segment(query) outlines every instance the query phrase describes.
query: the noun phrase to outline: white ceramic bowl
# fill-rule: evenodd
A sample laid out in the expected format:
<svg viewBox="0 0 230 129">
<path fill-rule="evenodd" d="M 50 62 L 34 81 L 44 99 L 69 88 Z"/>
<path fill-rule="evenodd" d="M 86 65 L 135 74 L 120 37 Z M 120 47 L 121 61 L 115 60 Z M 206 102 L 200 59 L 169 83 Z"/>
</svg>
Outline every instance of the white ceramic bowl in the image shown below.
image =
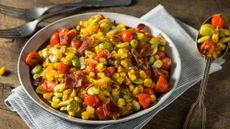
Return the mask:
<svg viewBox="0 0 230 129">
<path fill-rule="evenodd" d="M 128 121 L 132 119 L 137 118 L 144 115 L 148 113 L 163 103 L 166 99 L 170 97 L 171 94 L 174 90 L 179 80 L 181 72 L 181 62 L 179 54 L 177 49 L 174 44 L 166 34 L 160 30 L 150 24 L 135 17 L 122 14 L 106 12 L 97 12 L 93 13 L 88 13 L 71 16 L 57 21 L 45 27 L 39 31 L 28 40 L 22 50 L 19 57 L 18 64 L 18 76 L 21 84 L 24 88 L 26 92 L 34 102 L 44 109 L 57 116 L 73 122 L 84 124 L 96 125 L 109 124 L 113 124 Z M 148 26 L 152 34 L 155 35 L 161 33 L 164 37 L 169 43 L 169 47 L 165 48 L 167 53 L 172 59 L 172 66 L 170 76 L 170 82 L 171 90 L 162 96 L 158 102 L 154 105 L 149 108 L 119 119 L 117 120 L 83 120 L 78 118 L 70 117 L 66 114 L 54 109 L 41 99 L 35 91 L 32 85 L 30 70 L 28 66 L 24 63 L 23 59 L 27 53 L 33 50 L 38 50 L 50 37 L 57 29 L 61 27 L 65 27 L 69 28 L 73 27 L 82 20 L 86 20 L 90 17 L 95 15 L 99 13 L 111 19 L 116 21 L 116 23 L 123 23 L 128 26 L 135 28 L 139 23 L 143 23 Z"/>
</svg>

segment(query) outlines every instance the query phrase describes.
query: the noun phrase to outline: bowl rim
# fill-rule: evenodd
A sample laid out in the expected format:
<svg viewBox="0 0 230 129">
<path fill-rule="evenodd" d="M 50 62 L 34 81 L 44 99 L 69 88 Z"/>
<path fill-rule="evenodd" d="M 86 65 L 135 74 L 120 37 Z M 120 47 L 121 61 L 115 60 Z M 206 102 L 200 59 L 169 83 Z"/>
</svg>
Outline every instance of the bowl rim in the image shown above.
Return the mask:
<svg viewBox="0 0 230 129">
<path fill-rule="evenodd" d="M 23 87 L 26 93 L 32 100 L 34 102 L 40 107 L 54 115 L 69 121 L 81 124 L 100 125 L 122 123 L 145 115 L 153 110 L 158 107 L 168 98 L 169 98 L 172 93 L 175 89 L 180 79 L 181 73 L 181 60 L 180 55 L 177 48 L 171 39 L 162 31 L 153 25 L 139 18 L 132 16 L 124 14 L 117 13 L 111 12 L 90 12 L 88 13 L 83 13 L 70 16 L 63 18 L 49 24 L 38 31 L 26 41 L 25 45 L 22 47 L 18 60 L 17 66 L 17 70 L 19 81 Z M 83 120 L 79 118 L 73 117 L 69 117 L 65 115 L 62 115 L 65 113 L 59 113 L 55 111 L 53 111 L 57 109 L 52 110 L 48 109 L 42 104 L 41 104 L 34 99 L 30 94 L 28 90 L 27 90 L 23 81 L 23 78 L 20 71 L 22 70 L 20 66 L 20 65 L 23 61 L 23 59 L 22 55 L 28 44 L 30 44 L 33 39 L 40 33 L 45 30 L 49 27 L 54 25 L 60 22 L 66 21 L 68 19 L 72 19 L 79 16 L 84 16 L 84 15 L 88 16 L 92 15 L 101 14 L 116 16 L 117 15 L 132 19 L 135 19 L 136 21 L 140 21 L 140 22 L 161 33 L 166 40 L 170 43 L 170 46 L 174 48 L 174 55 L 176 52 L 177 61 L 176 68 L 178 73 L 176 77 L 175 76 L 176 80 L 174 80 L 173 87 L 168 92 L 163 95 L 157 103 L 146 109 L 143 109 L 139 111 L 124 117 L 120 118 L 116 120 Z M 31 85 L 32 87 L 32 83 L 30 83 Z"/>
</svg>

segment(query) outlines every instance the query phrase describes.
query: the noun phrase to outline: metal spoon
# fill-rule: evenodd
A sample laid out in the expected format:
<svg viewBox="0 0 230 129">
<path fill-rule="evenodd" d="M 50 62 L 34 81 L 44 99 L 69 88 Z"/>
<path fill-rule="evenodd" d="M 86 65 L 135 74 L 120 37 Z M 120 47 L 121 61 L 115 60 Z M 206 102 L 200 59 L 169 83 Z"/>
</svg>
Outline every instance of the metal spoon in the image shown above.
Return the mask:
<svg viewBox="0 0 230 129">
<path fill-rule="evenodd" d="M 211 64 L 215 59 L 211 57 L 209 57 L 205 55 L 200 52 L 201 55 L 205 57 L 204 58 L 206 62 L 205 69 L 203 75 L 203 79 L 201 82 L 199 91 L 199 95 L 196 101 L 192 105 L 186 118 L 186 120 L 184 124 L 183 129 L 205 129 L 206 119 L 206 108 L 204 102 L 204 97 L 207 85 L 207 83 L 209 76 L 209 72 Z M 217 57 L 219 58 L 223 57 L 226 54 L 228 46 L 230 42 L 229 40 L 224 51 L 221 56 Z M 205 21 L 202 25 L 206 23 L 211 23 L 211 20 L 212 16 L 205 20 Z M 196 45 L 198 40 L 198 39 L 200 35 L 198 33 L 196 41 Z M 227 23 L 225 28 L 228 29 L 227 25 Z M 197 49 L 198 47 L 198 45 L 197 45 Z M 218 15 L 220 15 L 219 13 Z"/>
</svg>

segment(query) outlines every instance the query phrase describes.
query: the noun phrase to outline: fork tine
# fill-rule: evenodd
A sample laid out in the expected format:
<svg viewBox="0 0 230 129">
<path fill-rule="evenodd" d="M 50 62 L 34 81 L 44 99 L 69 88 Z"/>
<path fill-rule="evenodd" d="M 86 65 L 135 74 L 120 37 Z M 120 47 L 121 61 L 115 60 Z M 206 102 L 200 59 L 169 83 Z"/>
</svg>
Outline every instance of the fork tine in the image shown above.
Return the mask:
<svg viewBox="0 0 230 129">
<path fill-rule="evenodd" d="M 25 18 L 26 17 L 25 13 L 21 13 L 17 12 L 4 10 L 0 10 L 1 13 L 9 16 L 21 18 Z"/>
</svg>

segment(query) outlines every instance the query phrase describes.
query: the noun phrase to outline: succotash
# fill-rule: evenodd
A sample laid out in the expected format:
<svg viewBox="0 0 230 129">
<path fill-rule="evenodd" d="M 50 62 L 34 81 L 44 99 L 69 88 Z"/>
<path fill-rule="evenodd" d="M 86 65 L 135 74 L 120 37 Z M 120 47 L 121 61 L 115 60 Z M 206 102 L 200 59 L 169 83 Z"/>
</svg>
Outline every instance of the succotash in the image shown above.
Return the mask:
<svg viewBox="0 0 230 129">
<path fill-rule="evenodd" d="M 130 28 L 123 24 L 118 24 L 102 15 L 97 15 L 90 18 L 86 21 L 82 21 L 73 28 L 60 28 L 50 37 L 49 44 L 44 48 L 37 51 L 32 51 L 27 54 L 24 61 L 31 69 L 31 73 L 33 80 L 33 84 L 38 94 L 47 101 L 49 102 L 52 107 L 71 116 L 81 118 L 85 120 L 99 120 L 118 119 L 150 107 L 155 104 L 160 96 L 170 90 L 168 81 L 171 64 L 171 60 L 165 52 L 168 42 L 163 38 L 161 34 L 154 36 L 149 33 L 144 31 L 145 25 L 140 23 L 136 28 Z"/>
<path fill-rule="evenodd" d="M 230 40 L 230 33 L 227 27 L 226 22 L 223 16 L 219 14 L 214 14 L 209 22 L 202 25 L 199 31 L 198 47 L 199 51 L 206 56 L 214 59 L 219 57 L 223 55 L 228 45 L 228 43 Z"/>
</svg>

